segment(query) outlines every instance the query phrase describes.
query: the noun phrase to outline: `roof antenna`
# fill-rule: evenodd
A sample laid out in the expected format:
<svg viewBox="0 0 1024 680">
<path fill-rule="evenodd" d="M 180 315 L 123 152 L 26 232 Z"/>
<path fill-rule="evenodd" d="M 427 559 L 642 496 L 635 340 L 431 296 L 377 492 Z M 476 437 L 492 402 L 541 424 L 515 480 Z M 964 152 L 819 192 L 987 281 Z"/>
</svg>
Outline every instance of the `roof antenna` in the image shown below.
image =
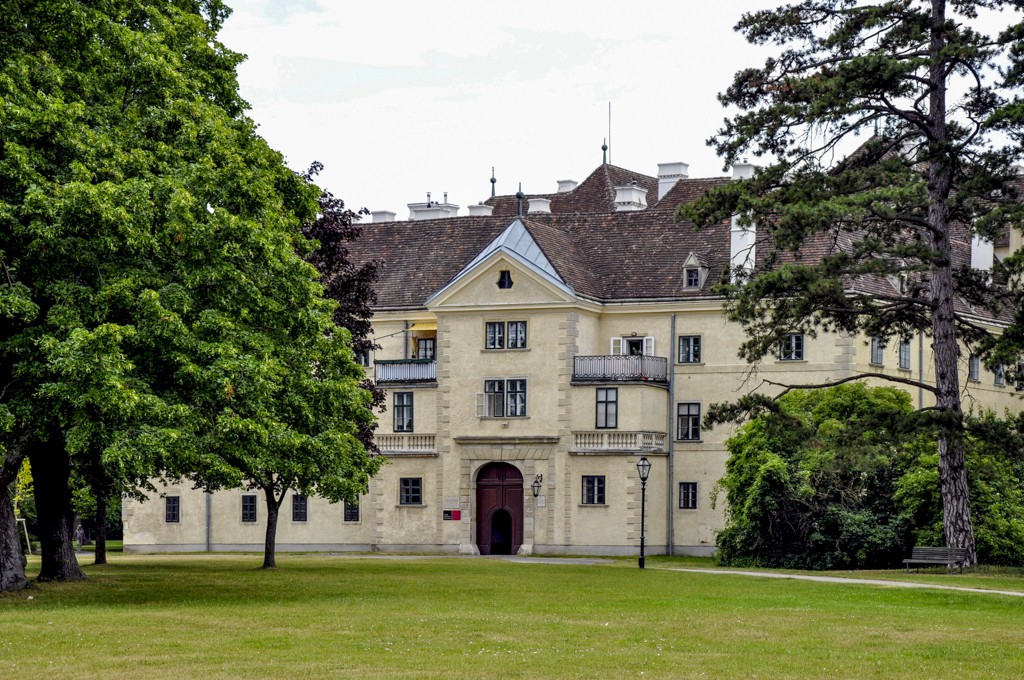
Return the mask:
<svg viewBox="0 0 1024 680">
<path fill-rule="evenodd" d="M 612 128 L 611 105 L 611 100 L 608 103 L 608 138 L 607 136 L 608 144 L 608 162 L 611 163 L 611 154 L 610 152 L 612 136 L 611 133 Z"/>
<path fill-rule="evenodd" d="M 492 176 L 490 180 L 491 186 L 491 197 L 494 198 L 495 196 L 495 192 L 496 180 L 494 172 L 495 172 L 495 169 L 492 165 Z"/>
<path fill-rule="evenodd" d="M 608 163 L 607 153 L 609 148 L 606 142 L 607 141 L 605 138 L 601 147 L 603 152 L 602 163 L 604 165 Z"/>
<path fill-rule="evenodd" d="M 522 212 L 524 195 L 521 189 L 521 181 L 519 184 L 519 189 L 516 194 L 516 197 L 518 201 L 517 216 L 522 218 L 523 214 L 523 210 Z"/>
</svg>

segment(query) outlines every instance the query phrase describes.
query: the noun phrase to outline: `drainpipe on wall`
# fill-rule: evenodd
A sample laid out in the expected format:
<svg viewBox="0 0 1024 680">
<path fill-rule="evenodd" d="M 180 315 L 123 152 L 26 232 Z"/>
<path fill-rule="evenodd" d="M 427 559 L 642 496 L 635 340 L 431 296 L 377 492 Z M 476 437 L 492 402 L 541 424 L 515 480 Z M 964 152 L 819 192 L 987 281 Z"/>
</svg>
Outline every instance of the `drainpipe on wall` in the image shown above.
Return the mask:
<svg viewBox="0 0 1024 680">
<path fill-rule="evenodd" d="M 212 552 L 211 547 L 211 492 L 205 492 L 205 518 L 206 540 L 206 552 Z"/>
<path fill-rule="evenodd" d="M 676 332 L 676 314 L 673 313 L 671 323 L 668 372 L 669 380 L 669 404 L 667 410 L 667 462 L 668 472 L 667 477 L 668 483 L 667 532 L 668 530 L 667 551 L 668 556 L 673 556 L 674 530 L 674 453 L 673 418 L 674 392 L 674 367 L 677 349 Z"/>
</svg>

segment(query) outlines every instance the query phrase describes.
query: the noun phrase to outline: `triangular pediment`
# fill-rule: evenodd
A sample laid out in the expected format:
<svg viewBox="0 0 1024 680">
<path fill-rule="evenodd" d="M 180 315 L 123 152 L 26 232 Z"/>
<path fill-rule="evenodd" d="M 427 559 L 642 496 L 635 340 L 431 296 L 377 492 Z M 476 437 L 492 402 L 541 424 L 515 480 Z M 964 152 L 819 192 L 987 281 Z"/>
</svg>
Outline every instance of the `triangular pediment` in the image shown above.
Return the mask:
<svg viewBox="0 0 1024 680">
<path fill-rule="evenodd" d="M 575 297 L 575 291 L 558 272 L 521 220 L 516 219 L 451 280 L 427 299 L 426 304 L 430 305 L 447 296 L 487 269 L 493 268 L 497 261 L 506 260 L 527 271 L 547 287 L 555 289 L 570 297 Z"/>
</svg>

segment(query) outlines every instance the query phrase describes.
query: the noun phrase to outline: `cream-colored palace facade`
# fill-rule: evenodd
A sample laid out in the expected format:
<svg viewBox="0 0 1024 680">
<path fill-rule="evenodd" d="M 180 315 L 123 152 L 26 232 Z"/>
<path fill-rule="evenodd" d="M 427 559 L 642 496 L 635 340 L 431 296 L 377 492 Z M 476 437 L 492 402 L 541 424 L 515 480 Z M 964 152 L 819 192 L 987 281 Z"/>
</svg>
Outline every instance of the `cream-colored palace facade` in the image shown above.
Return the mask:
<svg viewBox="0 0 1024 680">
<path fill-rule="evenodd" d="M 778 355 L 753 369 L 737 357 L 743 331 L 723 318 L 722 303 L 709 289 L 730 267 L 748 266 L 755 257 L 754 235 L 731 223 L 699 233 L 673 220 L 674 207 L 727 178 L 689 180 L 685 164 L 665 164 L 654 178 L 604 164 L 582 183 L 560 183 L 560 193 L 526 199 L 495 197 L 459 218 L 447 202 L 410 205 L 411 220 L 394 222 L 392 213 L 375 214 L 356 256 L 385 259 L 373 323 L 379 350 L 366 359 L 367 373 L 388 391 L 387 410 L 381 414 L 376 443 L 388 461 L 358 504 L 331 504 L 321 498 L 288 498 L 280 510 L 278 550 L 625 555 L 639 551 L 642 489 L 636 465 L 641 456 L 653 463 L 645 495 L 647 554 L 712 554 L 723 521 L 724 499 L 713 503 L 714 486 L 724 473 L 731 427 L 702 428 L 700 420 L 711 403 L 733 400 L 769 380 L 781 383 L 819 383 L 867 372 L 931 381 L 933 365 L 926 336 L 880 346 L 868 338 L 825 334 L 789 337 Z M 266 515 L 262 493 L 236 490 L 208 494 L 183 486 L 168 486 L 147 502 L 124 501 L 124 548 L 126 552 L 262 550 Z M 972 360 L 965 349 L 961 369 L 966 408 L 1020 409 L 1014 388 Z M 1003 244 L 965 243 L 962 255 L 981 268 L 1020 246 L 1020 234 L 1011 234 Z M 906 386 L 917 404 L 929 405 L 930 393 Z"/>
</svg>

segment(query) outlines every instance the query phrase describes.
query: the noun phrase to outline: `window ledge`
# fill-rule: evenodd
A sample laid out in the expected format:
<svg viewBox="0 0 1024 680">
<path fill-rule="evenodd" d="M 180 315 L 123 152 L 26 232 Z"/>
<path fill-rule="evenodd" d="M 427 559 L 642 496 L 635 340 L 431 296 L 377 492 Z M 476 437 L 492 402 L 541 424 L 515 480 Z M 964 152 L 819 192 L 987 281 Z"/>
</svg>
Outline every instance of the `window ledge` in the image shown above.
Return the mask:
<svg viewBox="0 0 1024 680">
<path fill-rule="evenodd" d="M 677 443 L 682 443 L 699 444 L 703 443 L 703 439 L 675 439 L 674 441 Z"/>
<path fill-rule="evenodd" d="M 705 362 L 701 361 L 697 362 L 691 362 L 677 361 L 676 364 L 678 366 L 704 366 Z"/>
<path fill-rule="evenodd" d="M 776 363 L 794 364 L 795 363 L 808 363 L 808 359 L 776 359 Z"/>
<path fill-rule="evenodd" d="M 394 507 L 399 508 L 424 508 L 428 507 L 426 503 L 416 504 L 405 504 L 399 503 Z M 355 524 L 355 522 L 352 523 Z"/>
<path fill-rule="evenodd" d="M 525 347 L 523 348 L 484 348 L 480 350 L 482 354 L 492 353 L 513 352 L 529 352 L 531 349 L 531 347 Z"/>
<path fill-rule="evenodd" d="M 579 503 L 577 507 L 584 508 L 606 508 L 611 507 L 607 503 L 599 504 L 594 503 L 590 504 L 586 503 Z"/>
</svg>

